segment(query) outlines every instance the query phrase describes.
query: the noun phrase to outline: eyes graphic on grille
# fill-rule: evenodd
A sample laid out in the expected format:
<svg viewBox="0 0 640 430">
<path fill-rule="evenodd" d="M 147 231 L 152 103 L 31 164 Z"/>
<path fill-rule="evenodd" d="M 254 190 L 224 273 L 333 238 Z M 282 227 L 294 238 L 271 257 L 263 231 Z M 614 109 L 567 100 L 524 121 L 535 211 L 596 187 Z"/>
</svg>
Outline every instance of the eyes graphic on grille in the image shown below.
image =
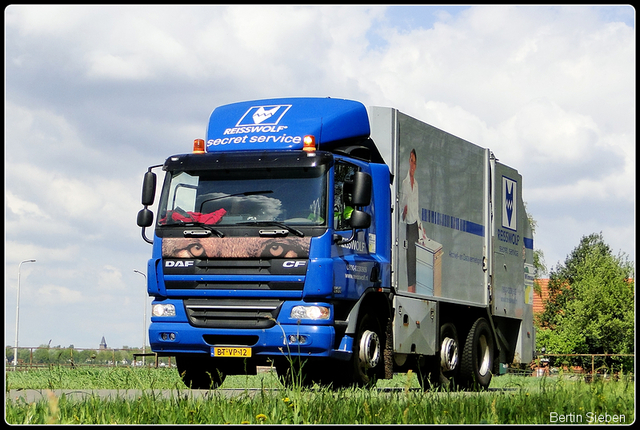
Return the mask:
<svg viewBox="0 0 640 430">
<path fill-rule="evenodd" d="M 275 240 L 265 244 L 260 254 L 261 257 L 270 258 L 296 258 L 304 256 L 309 252 L 296 242 L 282 241 Z"/>
<path fill-rule="evenodd" d="M 310 241 L 306 238 L 276 238 L 270 239 L 250 237 L 236 238 L 165 238 L 163 242 L 163 257 L 170 258 L 262 258 L 270 259 L 277 258 L 308 258 Z"/>
</svg>

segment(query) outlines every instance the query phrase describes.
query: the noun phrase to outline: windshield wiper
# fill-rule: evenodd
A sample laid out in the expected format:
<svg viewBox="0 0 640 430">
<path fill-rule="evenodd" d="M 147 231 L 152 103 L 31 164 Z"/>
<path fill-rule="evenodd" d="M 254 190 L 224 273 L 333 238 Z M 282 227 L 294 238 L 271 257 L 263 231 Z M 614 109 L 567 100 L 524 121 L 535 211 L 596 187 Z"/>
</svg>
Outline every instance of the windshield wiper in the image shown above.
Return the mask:
<svg viewBox="0 0 640 430">
<path fill-rule="evenodd" d="M 209 231 L 214 234 L 218 236 L 217 237 L 221 238 L 225 236 L 222 232 L 210 226 L 203 223 L 197 222 L 193 223 L 194 226 L 198 226 L 204 229 Z"/>
<path fill-rule="evenodd" d="M 249 221 L 236 223 L 236 225 L 253 225 L 257 226 L 261 225 L 268 226 L 275 226 L 280 227 L 300 237 L 304 237 L 304 233 L 299 230 L 277 221 L 257 221 Z"/>
</svg>

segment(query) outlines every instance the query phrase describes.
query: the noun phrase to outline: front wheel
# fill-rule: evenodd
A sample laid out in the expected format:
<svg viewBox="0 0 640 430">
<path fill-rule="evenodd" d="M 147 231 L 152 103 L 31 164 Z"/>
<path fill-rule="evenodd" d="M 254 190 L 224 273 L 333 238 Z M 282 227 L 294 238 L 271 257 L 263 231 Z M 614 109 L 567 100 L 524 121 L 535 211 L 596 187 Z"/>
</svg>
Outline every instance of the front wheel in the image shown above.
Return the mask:
<svg viewBox="0 0 640 430">
<path fill-rule="evenodd" d="M 384 375 L 384 361 L 383 354 L 385 343 L 385 334 L 379 320 L 374 316 L 366 312 L 359 321 L 356 335 L 354 339 L 353 356 L 351 360 L 352 366 L 352 377 L 353 383 L 359 386 L 375 384 L 376 380 Z"/>
<path fill-rule="evenodd" d="M 488 322 L 483 317 L 475 321 L 468 334 L 464 346 L 461 364 L 461 378 L 463 383 L 470 388 L 476 388 L 487 389 L 490 383 L 492 376 L 491 370 L 493 366 L 494 354 L 494 341 L 491 329 Z"/>
</svg>

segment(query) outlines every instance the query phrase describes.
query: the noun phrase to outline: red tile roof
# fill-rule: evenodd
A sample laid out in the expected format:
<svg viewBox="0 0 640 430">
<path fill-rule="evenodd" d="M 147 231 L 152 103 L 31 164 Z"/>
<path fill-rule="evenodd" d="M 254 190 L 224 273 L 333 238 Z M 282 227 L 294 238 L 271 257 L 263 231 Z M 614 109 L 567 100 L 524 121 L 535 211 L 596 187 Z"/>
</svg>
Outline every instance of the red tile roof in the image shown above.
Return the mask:
<svg viewBox="0 0 640 430">
<path fill-rule="evenodd" d="M 534 292 L 533 305 L 533 310 L 534 314 L 538 314 L 544 311 L 544 302 L 548 297 L 549 293 L 548 288 L 549 279 L 537 279 L 533 282 L 540 286 L 541 294 Z"/>
</svg>

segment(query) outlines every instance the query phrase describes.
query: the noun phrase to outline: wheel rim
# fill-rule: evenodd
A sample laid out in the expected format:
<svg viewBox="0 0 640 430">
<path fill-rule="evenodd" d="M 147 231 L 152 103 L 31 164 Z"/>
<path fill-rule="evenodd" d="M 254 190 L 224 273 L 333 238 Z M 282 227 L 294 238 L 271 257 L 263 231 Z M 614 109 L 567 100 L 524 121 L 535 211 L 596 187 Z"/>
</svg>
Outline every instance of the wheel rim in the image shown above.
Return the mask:
<svg viewBox="0 0 640 430">
<path fill-rule="evenodd" d="M 441 366 L 444 371 L 450 371 L 455 369 L 457 365 L 458 361 L 458 346 L 456 341 L 449 337 L 443 339 L 441 347 Z"/>
<path fill-rule="evenodd" d="M 380 344 L 378 335 L 374 332 L 366 329 L 361 338 L 359 352 L 359 357 L 361 365 L 365 370 L 376 367 L 379 362 L 381 355 Z"/>
<path fill-rule="evenodd" d="M 479 363 L 478 370 L 479 374 L 483 376 L 486 375 L 489 370 L 491 363 L 491 358 L 489 345 L 487 339 L 485 335 L 481 335 L 479 339 L 478 348 L 479 356 L 478 354 Z"/>
</svg>

